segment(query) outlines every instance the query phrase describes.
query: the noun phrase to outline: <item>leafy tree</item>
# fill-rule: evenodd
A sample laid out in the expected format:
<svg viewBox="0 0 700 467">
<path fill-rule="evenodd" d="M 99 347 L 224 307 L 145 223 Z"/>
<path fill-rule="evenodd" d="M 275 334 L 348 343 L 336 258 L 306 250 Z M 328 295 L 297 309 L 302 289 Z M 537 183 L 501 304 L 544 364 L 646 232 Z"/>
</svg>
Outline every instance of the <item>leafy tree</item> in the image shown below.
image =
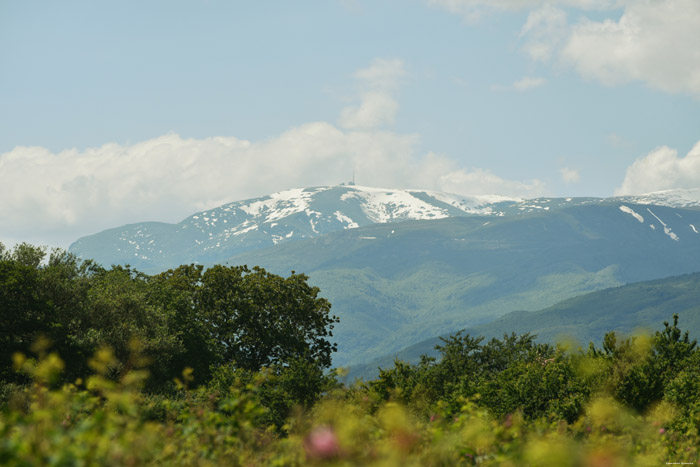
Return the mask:
<svg viewBox="0 0 700 467">
<path fill-rule="evenodd" d="M 607 380 L 608 389 L 620 400 L 638 411 L 643 412 L 657 402 L 661 401 L 667 386 L 687 365 L 696 350 L 696 341 L 690 340 L 688 332 L 682 333 L 678 326 L 678 316 L 674 315 L 672 325 L 664 321 L 664 330 L 658 331 L 650 338 L 642 336 L 629 338 L 619 341 L 614 333 L 606 334 L 603 344 L 603 352 L 597 352 L 608 363 L 610 376 Z"/>
<path fill-rule="evenodd" d="M 0 376 L 4 380 L 14 380 L 18 376 L 10 369 L 11 357 L 14 352 L 28 352 L 31 345 L 36 339 L 37 335 L 48 330 L 49 326 L 45 319 L 47 312 L 46 304 L 42 302 L 39 291 L 40 278 L 37 270 L 31 266 L 18 261 L 14 255 L 5 253 L 0 261 Z"/>
<path fill-rule="evenodd" d="M 9 251 L 0 243 L 0 380 L 9 382 L 19 377 L 10 369 L 13 352 L 30 353 L 32 343 L 42 336 L 70 363 L 65 379 L 72 380 L 89 372 L 88 361 L 98 348 L 110 347 L 119 363 L 113 370 L 119 372 L 135 352 L 151 360 L 150 388 L 166 388 L 185 367 L 193 368 L 198 385 L 207 382 L 214 366 L 232 363 L 238 368 L 253 371 L 275 366 L 283 368 L 293 364 L 302 369 L 300 361 L 322 370 L 331 366 L 331 354 L 337 347 L 329 341 L 336 318 L 330 315 L 330 302 L 318 296 L 319 289 L 308 284 L 306 275 L 293 274 L 286 279 L 257 268 L 216 266 L 205 271 L 202 266 L 186 265 L 151 277 L 128 267 L 116 266 L 107 269 L 61 250 L 53 250 L 47 259 L 46 248 L 20 244 Z"/>
<path fill-rule="evenodd" d="M 154 305 L 160 306 L 168 322 L 169 333 L 177 340 L 178 346 L 174 348 L 168 365 L 155 372 L 154 376 L 162 385 L 169 381 L 186 367 L 192 368 L 195 384 L 206 382 L 211 378 L 211 367 L 221 359 L 216 354 L 217 346 L 210 331 L 211 323 L 200 310 L 196 301 L 202 278 L 203 265 L 183 265 L 154 276 L 149 279 L 148 301 Z"/>
<path fill-rule="evenodd" d="M 680 370 L 684 369 L 696 349 L 697 341 L 690 339 L 688 331 L 682 332 L 678 326 L 678 315 L 674 313 L 672 326 L 668 322 L 664 322 L 664 330 L 655 332 L 652 358 L 654 361 L 654 366 L 659 370 L 658 375 L 664 387 Z"/>
<path fill-rule="evenodd" d="M 225 362 L 233 361 L 240 368 L 256 371 L 265 366 L 285 363 L 300 357 L 326 368 L 331 365 L 331 354 L 337 347 L 326 339 L 332 336 L 332 329 L 338 318 L 330 315 L 330 303 L 325 299 L 318 297 L 319 289 L 308 285 L 306 275 L 292 273 L 287 279 L 256 267 L 251 270 L 245 266 L 227 267 L 218 265 L 206 270 L 202 276 L 202 284 L 197 293 L 196 304 L 208 323 L 213 345 L 217 346 L 216 354 Z"/>
</svg>

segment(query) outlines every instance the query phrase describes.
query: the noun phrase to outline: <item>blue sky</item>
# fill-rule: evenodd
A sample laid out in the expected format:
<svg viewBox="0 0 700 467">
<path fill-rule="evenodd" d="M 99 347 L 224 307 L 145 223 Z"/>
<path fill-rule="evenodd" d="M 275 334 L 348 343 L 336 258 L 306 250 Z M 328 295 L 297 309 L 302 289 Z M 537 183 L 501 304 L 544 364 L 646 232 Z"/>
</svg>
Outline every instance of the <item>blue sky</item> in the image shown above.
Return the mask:
<svg viewBox="0 0 700 467">
<path fill-rule="evenodd" d="M 83 235 L 126 223 L 145 220 L 176 221 L 197 210 L 293 187 L 335 184 L 349 179 L 354 169 L 359 183 L 376 186 L 436 189 L 465 194 L 495 193 L 516 196 L 601 196 L 700 186 L 700 9 L 698 0 L 354 0 L 235 2 L 212 1 L 0 2 L 0 241 L 9 244 L 20 240 L 64 246 Z"/>
</svg>

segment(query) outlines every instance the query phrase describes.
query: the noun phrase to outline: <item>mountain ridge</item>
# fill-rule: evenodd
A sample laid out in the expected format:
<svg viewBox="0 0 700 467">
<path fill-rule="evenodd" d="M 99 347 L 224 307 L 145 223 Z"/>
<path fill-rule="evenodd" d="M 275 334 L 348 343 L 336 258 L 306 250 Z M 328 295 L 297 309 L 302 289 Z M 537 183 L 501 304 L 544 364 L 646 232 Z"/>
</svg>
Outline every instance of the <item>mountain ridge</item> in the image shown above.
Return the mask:
<svg viewBox="0 0 700 467">
<path fill-rule="evenodd" d="M 105 264 L 127 264 L 152 274 L 187 263 L 261 266 L 276 274 L 286 275 L 293 270 L 307 274 L 311 284 L 319 287 L 341 320 L 334 332 L 339 345 L 334 364 L 347 365 L 370 360 L 431 336 L 486 323 L 514 310 L 538 310 L 574 296 L 616 285 L 697 271 L 700 254 L 700 190 L 667 192 L 639 197 L 506 199 L 502 198 L 452 198 L 435 193 L 340 186 L 303 189 L 231 204 L 192 215 L 182 225 L 152 224 L 145 232 L 140 224 L 130 227 L 138 237 L 118 228 L 76 241 L 73 252 Z M 78 248 L 93 242 L 92 248 Z M 275 242 L 274 234 L 285 240 Z M 131 249 L 117 251 L 128 244 Z"/>
<path fill-rule="evenodd" d="M 536 310 L 583 293 L 623 284 L 698 271 L 697 260 L 700 255 L 700 237 L 688 225 L 700 223 L 700 211 L 657 206 L 650 209 L 666 225 L 667 233 L 661 228 L 652 229 L 647 218 L 644 223 L 619 208 L 626 205 L 632 212 L 643 211 L 644 206 L 612 204 L 587 204 L 521 216 L 486 217 L 482 216 L 448 218 L 431 221 L 408 221 L 398 224 L 376 224 L 241 254 L 227 259 L 228 264 L 259 265 L 277 274 L 287 274 L 292 270 L 304 272 L 331 302 L 341 321 L 334 332 L 339 341 L 338 364 L 348 364 L 371 355 L 381 355 L 382 349 L 397 349 L 428 336 L 485 323 L 516 309 Z"/>
<path fill-rule="evenodd" d="M 91 258 L 103 264 L 128 264 L 148 272 L 155 272 L 186 263 L 208 263 L 217 259 L 300 239 L 317 237 L 332 232 L 381 223 L 480 215 L 496 217 L 527 214 L 580 204 L 620 202 L 700 209 L 700 190 L 673 190 L 642 195 L 607 198 L 542 198 L 526 199 L 492 195 L 463 196 L 428 190 L 407 190 L 366 187 L 351 185 L 291 189 L 256 198 L 229 203 L 190 215 L 178 223 L 143 222 L 124 225 L 78 239 L 68 249 L 81 257 Z M 694 226 L 696 231 L 700 231 L 700 226 Z"/>
</svg>

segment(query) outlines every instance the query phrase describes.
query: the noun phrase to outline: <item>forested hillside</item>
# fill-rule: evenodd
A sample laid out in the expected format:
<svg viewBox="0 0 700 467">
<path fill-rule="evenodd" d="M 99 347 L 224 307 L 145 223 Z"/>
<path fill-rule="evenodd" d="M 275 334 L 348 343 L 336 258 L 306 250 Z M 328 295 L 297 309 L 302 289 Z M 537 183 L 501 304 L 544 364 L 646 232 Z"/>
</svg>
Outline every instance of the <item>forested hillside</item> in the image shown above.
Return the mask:
<svg viewBox="0 0 700 467">
<path fill-rule="evenodd" d="M 514 310 L 535 311 L 581 294 L 637 281 L 649 280 L 698 271 L 695 258 L 700 257 L 700 190 L 674 190 L 644 195 L 606 198 L 552 198 L 520 199 L 497 196 L 461 196 L 438 192 L 341 185 L 287 190 L 258 198 L 238 201 L 195 213 L 175 225 L 149 222 L 115 228 L 79 239 L 71 247 L 71 252 L 85 258 L 93 258 L 105 266 L 128 264 L 153 275 L 184 264 L 260 265 L 269 271 L 286 277 L 292 270 L 303 271 L 334 306 L 334 313 L 342 319 L 335 330 L 338 347 L 333 363 L 344 366 L 361 364 L 431 337 L 484 324 Z"/>
<path fill-rule="evenodd" d="M 641 223 L 615 203 L 602 204 L 594 203 L 569 206 L 565 204 L 548 210 L 535 209 L 529 214 L 494 217 L 471 216 L 376 225 L 326 234 L 317 238 L 283 244 L 225 259 L 230 264 L 258 264 L 277 274 L 284 274 L 294 269 L 304 271 L 334 305 L 334 312 L 342 319 L 337 328 L 338 354 L 334 360 L 338 365 L 354 365 L 388 354 L 425 339 L 484 324 L 515 310 L 536 311 L 581 294 L 634 282 L 655 279 L 698 271 L 697 260 L 700 255 L 700 236 L 689 227 L 689 223 L 700 225 L 700 211 L 654 206 L 652 211 L 668 225 L 669 232 L 679 237 L 675 241 L 660 228 L 650 229 L 650 215 Z M 624 205 L 635 212 L 646 212 L 644 206 Z"/>
<path fill-rule="evenodd" d="M 642 332 L 652 332 L 661 328 L 663 321 L 673 314 L 678 314 L 691 336 L 695 338 L 700 337 L 700 272 L 650 281 L 638 282 L 581 295 L 537 311 L 513 311 L 491 322 L 468 328 L 466 332 L 490 338 L 513 332 L 517 334 L 529 333 L 537 337 L 538 342 L 553 344 L 563 341 L 601 344 L 606 333 L 612 331 L 625 335 L 633 335 Z M 378 373 L 378 367 L 388 367 L 396 358 L 417 363 L 423 354 L 437 356 L 434 346 L 440 343 L 440 338 L 436 336 L 416 343 L 392 354 L 379 357 L 368 363 L 354 366 L 350 370 L 351 377 L 375 378 Z"/>
</svg>

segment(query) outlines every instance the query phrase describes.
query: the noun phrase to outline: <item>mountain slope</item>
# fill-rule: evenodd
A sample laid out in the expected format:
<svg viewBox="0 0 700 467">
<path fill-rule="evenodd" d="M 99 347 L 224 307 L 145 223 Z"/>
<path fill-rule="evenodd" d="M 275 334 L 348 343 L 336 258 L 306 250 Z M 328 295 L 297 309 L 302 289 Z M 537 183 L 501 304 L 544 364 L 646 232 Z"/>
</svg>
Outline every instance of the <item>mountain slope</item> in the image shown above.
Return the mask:
<svg viewBox="0 0 700 467">
<path fill-rule="evenodd" d="M 218 262 L 235 255 L 301 239 L 318 237 L 328 233 L 380 223 L 390 223 L 411 220 L 426 220 L 478 215 L 496 217 L 518 216 L 569 208 L 578 205 L 621 203 L 646 204 L 700 209 L 700 190 L 677 190 L 637 196 L 604 199 L 590 198 L 545 198 L 526 200 L 496 196 L 461 196 L 432 191 L 387 189 L 342 185 L 288 190 L 259 198 L 231 203 L 194 214 L 176 224 L 148 222 L 127 225 L 80 238 L 69 249 L 81 257 L 94 259 L 101 264 L 129 264 L 145 272 L 158 272 L 181 264 Z M 649 214 L 645 214 L 650 220 L 655 221 Z"/>
<path fill-rule="evenodd" d="M 545 309 L 531 312 L 517 311 L 509 313 L 492 322 L 467 329 L 468 334 L 490 338 L 501 337 L 512 332 L 519 334 L 529 332 L 537 335 L 540 341 L 554 343 L 558 341 L 572 339 L 584 346 L 589 342 L 600 344 L 605 333 L 611 331 L 628 335 L 638 331 L 650 331 L 663 328 L 663 322 L 670 320 L 673 314 L 679 314 L 679 324 L 682 329 L 690 331 L 691 337 L 700 339 L 700 272 L 650 281 L 639 282 L 594 292 L 563 301 Z M 351 369 L 350 378 L 358 377 L 371 378 L 377 375 L 377 367 L 390 367 L 396 358 L 416 363 L 423 354 L 437 356 L 434 346 L 440 343 L 440 338 L 434 337 L 415 344 L 389 355 L 378 358 L 369 363 L 355 366 Z"/>
<path fill-rule="evenodd" d="M 465 197 L 430 191 L 383 189 L 343 185 L 289 190 L 259 198 L 231 203 L 192 215 L 177 224 L 149 222 L 127 225 L 82 238 L 71 245 L 70 250 L 82 257 L 94 259 L 102 264 L 129 264 L 146 272 L 157 272 L 182 264 L 216 262 L 233 255 L 299 239 L 316 237 L 331 232 L 379 223 L 396 222 L 406 220 L 435 219 L 476 214 L 498 214 L 493 210 L 501 204 L 511 204 L 520 200 L 496 196 L 481 196 Z"/>
<path fill-rule="evenodd" d="M 260 265 L 285 276 L 291 270 L 309 273 L 312 280 L 332 302 L 341 322 L 336 334 L 340 350 L 335 360 L 339 366 L 368 360 L 429 337 L 463 327 L 483 324 L 515 309 L 536 310 L 580 294 L 626 283 L 697 271 L 700 248 L 700 190 L 679 190 L 632 197 L 607 198 L 545 198 L 525 200 L 496 197 L 463 197 L 428 191 L 379 189 L 352 185 L 291 190 L 252 200 L 236 202 L 193 215 L 178 224 L 144 223 L 114 229 L 77 240 L 70 251 L 107 265 L 128 263 L 145 272 L 155 273 L 182 264 L 195 262 L 207 265 L 220 263 Z"/>
<path fill-rule="evenodd" d="M 597 203 L 585 204 L 516 216 L 485 217 L 478 216 L 374 225 L 250 252 L 230 258 L 229 264 L 260 265 L 280 274 L 288 274 L 290 270 L 305 272 L 330 300 L 341 321 L 335 330 L 340 349 L 335 364 L 342 365 L 371 360 L 374 356 L 389 353 L 430 336 L 485 323 L 516 309 L 536 310 L 580 294 L 626 283 L 697 271 L 700 254 L 700 236 L 690 226 L 700 224 L 700 211 L 664 207 Z M 638 221 L 644 211 L 648 220 Z"/>
</svg>

